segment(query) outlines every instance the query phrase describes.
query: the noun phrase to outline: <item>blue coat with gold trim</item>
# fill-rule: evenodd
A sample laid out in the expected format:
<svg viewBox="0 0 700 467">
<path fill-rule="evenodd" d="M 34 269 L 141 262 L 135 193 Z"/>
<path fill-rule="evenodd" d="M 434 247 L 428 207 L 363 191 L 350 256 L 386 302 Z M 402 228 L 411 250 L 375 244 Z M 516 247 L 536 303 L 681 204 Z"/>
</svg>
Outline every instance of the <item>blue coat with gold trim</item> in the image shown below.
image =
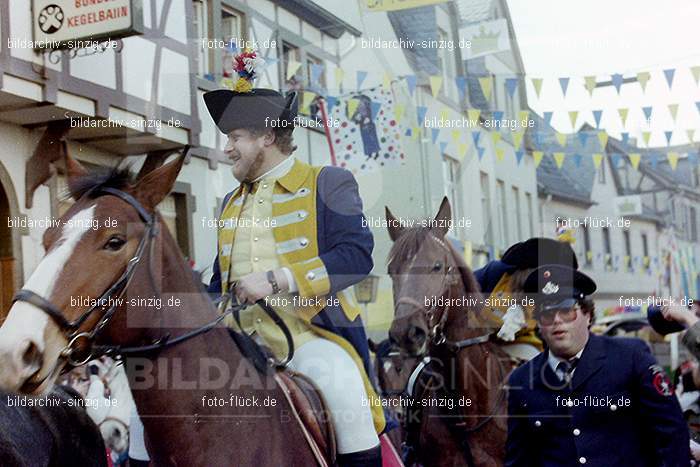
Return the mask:
<svg viewBox="0 0 700 467">
<path fill-rule="evenodd" d="M 373 263 L 371 255 L 374 245 L 373 236 L 366 223 L 356 181 L 349 171 L 336 167 L 313 167 L 296 159 L 289 173 L 278 180 L 275 194 L 282 199 L 295 198 L 296 207 L 315 214 L 303 222 L 292 223 L 273 230 L 277 244 L 299 239 L 310 244 L 301 250 L 294 252 L 294 256 L 281 256 L 281 264 L 289 268 L 295 279 L 301 296 L 318 296 L 328 298 L 326 307 L 309 311 L 310 323 L 336 336 L 349 343 L 361 360 L 367 382 L 372 373 L 367 338 L 357 305 L 337 297 L 345 289 L 365 278 L 372 269 Z M 210 294 L 221 294 L 227 287 L 222 281 L 221 262 L 218 254 L 208 290 Z M 240 187 L 227 195 L 224 200 L 222 212 L 242 197 Z M 375 425 L 379 431 L 383 430 L 385 421 L 378 413 L 382 410 L 375 412 Z M 315 221 L 315 232 L 308 231 Z M 273 217 L 277 206 L 273 204 Z"/>
<path fill-rule="evenodd" d="M 508 434 L 505 465 L 511 467 L 554 467 L 582 465 L 601 467 L 652 467 L 667 466 L 679 467 L 689 465 L 689 435 L 677 399 L 663 370 L 658 366 L 647 345 L 639 339 L 619 338 L 591 335 L 573 374 L 572 384 L 565 384 L 556 375 L 548 363 L 548 352 L 544 351 L 524 365 L 514 370 L 509 379 Z"/>
</svg>

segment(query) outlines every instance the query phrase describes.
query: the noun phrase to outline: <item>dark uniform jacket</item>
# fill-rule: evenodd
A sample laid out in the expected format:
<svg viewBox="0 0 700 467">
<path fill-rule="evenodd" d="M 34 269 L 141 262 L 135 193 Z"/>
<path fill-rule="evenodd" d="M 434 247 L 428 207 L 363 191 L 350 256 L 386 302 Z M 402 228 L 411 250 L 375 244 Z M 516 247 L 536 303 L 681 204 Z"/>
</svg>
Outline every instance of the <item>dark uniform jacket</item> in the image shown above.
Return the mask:
<svg viewBox="0 0 700 467">
<path fill-rule="evenodd" d="M 506 466 L 538 467 L 583 465 L 599 467 L 611 466 L 628 467 L 660 466 L 687 467 L 690 461 L 689 436 L 678 402 L 667 376 L 658 365 L 645 343 L 639 339 L 615 338 L 591 335 L 579 361 L 570 384 L 563 383 L 548 364 L 547 350 L 514 371 L 509 378 L 509 415 Z"/>
</svg>

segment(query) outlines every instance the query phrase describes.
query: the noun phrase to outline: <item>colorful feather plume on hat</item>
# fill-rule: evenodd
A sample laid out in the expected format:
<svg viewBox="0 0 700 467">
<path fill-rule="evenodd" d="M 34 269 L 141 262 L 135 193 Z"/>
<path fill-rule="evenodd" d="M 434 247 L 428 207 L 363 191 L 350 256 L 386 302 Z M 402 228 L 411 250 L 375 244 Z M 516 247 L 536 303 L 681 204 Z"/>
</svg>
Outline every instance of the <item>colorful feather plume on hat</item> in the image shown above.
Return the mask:
<svg viewBox="0 0 700 467">
<path fill-rule="evenodd" d="M 253 88 L 253 83 L 264 66 L 265 62 L 263 58 L 259 56 L 257 51 L 247 49 L 233 57 L 233 62 L 234 80 L 237 74 L 237 81 L 226 79 L 221 83 L 237 92 L 245 93 L 250 92 Z"/>
</svg>

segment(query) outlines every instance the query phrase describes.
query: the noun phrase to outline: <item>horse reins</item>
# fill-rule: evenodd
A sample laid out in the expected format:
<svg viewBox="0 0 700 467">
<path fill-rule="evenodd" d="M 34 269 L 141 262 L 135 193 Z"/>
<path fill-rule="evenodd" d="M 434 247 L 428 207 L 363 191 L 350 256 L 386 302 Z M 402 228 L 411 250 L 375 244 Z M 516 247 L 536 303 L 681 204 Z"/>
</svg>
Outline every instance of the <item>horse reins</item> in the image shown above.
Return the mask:
<svg viewBox="0 0 700 467">
<path fill-rule="evenodd" d="M 96 303 L 74 321 L 67 320 L 62 311 L 47 299 L 28 289 L 22 289 L 13 297 L 13 303 L 21 301 L 29 303 L 46 313 L 62 331 L 68 343 L 60 352 L 60 356 L 72 367 L 77 367 L 102 356 L 113 356 L 118 358 L 123 356 L 145 354 L 164 350 L 203 334 L 216 327 L 230 314 L 237 315 L 245 305 L 234 303 L 214 320 L 199 328 L 172 339 L 168 334 L 147 345 L 142 346 L 126 347 L 118 345 L 95 345 L 95 341 L 112 319 L 122 303 L 119 299 L 123 297 L 136 272 L 136 268 L 144 256 L 152 253 L 153 240 L 158 234 L 157 215 L 149 213 L 135 197 L 121 190 L 109 187 L 102 187 L 84 194 L 96 197 L 107 195 L 116 196 L 135 209 L 145 224 L 146 228 L 133 257 L 129 260 L 123 274 L 94 302 Z M 284 334 L 289 348 L 287 358 L 281 362 L 271 359 L 270 363 L 277 367 L 285 367 L 294 354 L 293 340 L 289 329 L 277 313 L 262 300 L 255 302 L 267 313 Z M 93 329 L 88 331 L 81 331 L 82 325 L 98 310 L 104 314 Z M 152 271 L 150 265 L 148 269 L 152 281 Z M 226 299 L 226 306 L 230 298 L 230 294 Z M 79 352 L 86 352 L 81 358 Z"/>
</svg>

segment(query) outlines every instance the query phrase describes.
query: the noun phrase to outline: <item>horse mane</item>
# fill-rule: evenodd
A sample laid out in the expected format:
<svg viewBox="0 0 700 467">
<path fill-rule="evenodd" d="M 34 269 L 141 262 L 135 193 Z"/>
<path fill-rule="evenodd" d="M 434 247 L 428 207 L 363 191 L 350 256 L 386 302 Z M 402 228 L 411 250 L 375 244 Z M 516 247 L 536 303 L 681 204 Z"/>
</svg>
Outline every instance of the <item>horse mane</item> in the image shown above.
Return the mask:
<svg viewBox="0 0 700 467">
<path fill-rule="evenodd" d="M 85 175 L 70 181 L 68 187 L 69 194 L 75 199 L 79 199 L 87 193 L 95 193 L 102 188 L 111 188 L 123 190 L 130 187 L 134 184 L 135 178 L 131 171 L 131 166 L 125 166 L 123 167 L 115 166 L 113 167 L 99 167 L 92 169 Z"/>
</svg>

